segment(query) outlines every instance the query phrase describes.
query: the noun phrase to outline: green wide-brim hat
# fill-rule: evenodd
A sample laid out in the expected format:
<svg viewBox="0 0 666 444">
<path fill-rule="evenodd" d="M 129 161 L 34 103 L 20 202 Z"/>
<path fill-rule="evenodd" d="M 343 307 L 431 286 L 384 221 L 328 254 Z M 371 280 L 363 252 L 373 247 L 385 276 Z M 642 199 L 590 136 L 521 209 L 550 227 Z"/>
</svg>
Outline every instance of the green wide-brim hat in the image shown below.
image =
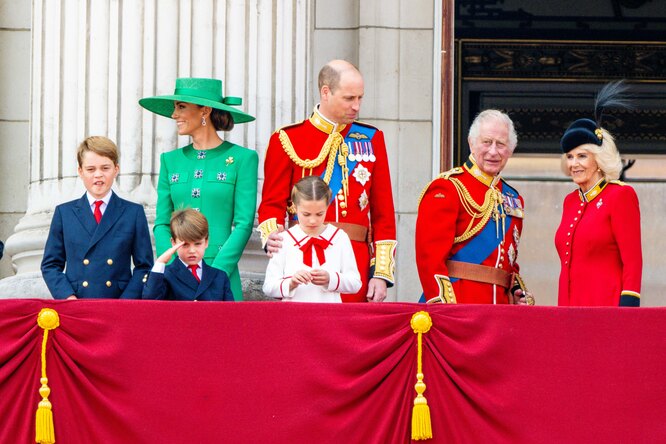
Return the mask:
<svg viewBox="0 0 666 444">
<path fill-rule="evenodd" d="M 154 113 L 171 118 L 174 111 L 174 102 L 184 102 L 191 103 L 202 106 L 207 106 L 230 113 L 235 124 L 250 122 L 256 118 L 233 107 L 242 105 L 242 99 L 238 97 L 223 96 L 222 80 L 205 78 L 177 78 L 176 83 L 175 90 L 173 95 L 158 96 L 139 99 L 140 106 Z"/>
</svg>

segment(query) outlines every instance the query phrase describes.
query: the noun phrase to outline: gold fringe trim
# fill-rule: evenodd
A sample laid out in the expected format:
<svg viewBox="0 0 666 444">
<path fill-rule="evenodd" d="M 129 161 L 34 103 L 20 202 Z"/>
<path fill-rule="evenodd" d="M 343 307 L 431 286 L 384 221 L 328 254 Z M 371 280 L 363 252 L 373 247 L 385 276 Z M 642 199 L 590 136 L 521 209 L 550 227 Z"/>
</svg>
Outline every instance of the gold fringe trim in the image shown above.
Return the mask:
<svg viewBox="0 0 666 444">
<path fill-rule="evenodd" d="M 411 319 L 410 324 L 414 332 L 417 336 L 418 345 L 417 350 L 417 381 L 415 388 L 417 395 L 414 401 L 412 416 L 412 423 L 411 436 L 412 440 L 420 440 L 433 439 L 431 422 L 430 411 L 426 398 L 422 395 L 426 389 L 426 385 L 423 381 L 424 377 L 422 370 L 422 335 L 430 330 L 432 322 L 429 312 L 421 311 L 414 314 Z"/>
<path fill-rule="evenodd" d="M 49 308 L 45 308 L 40 311 L 37 321 L 38 325 L 44 330 L 41 351 L 41 376 L 40 380 L 41 386 L 39 390 L 42 399 L 39 403 L 36 415 L 36 429 L 35 442 L 41 444 L 55 444 L 55 439 L 52 405 L 48 398 L 50 394 L 50 389 L 48 386 L 48 380 L 46 372 L 46 347 L 48 339 L 48 331 L 56 328 L 60 325 L 58 313 L 54 310 Z"/>
</svg>

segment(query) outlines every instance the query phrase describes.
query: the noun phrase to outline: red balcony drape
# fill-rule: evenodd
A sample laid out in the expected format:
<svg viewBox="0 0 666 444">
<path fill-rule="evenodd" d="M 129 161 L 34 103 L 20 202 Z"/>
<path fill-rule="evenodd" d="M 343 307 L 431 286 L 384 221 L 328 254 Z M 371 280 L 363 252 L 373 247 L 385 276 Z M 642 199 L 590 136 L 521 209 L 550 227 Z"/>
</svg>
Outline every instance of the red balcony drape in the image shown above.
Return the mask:
<svg viewBox="0 0 666 444">
<path fill-rule="evenodd" d="M 37 325 L 37 313 L 46 306 L 58 311 L 61 326 L 49 333 L 46 357 L 56 439 L 61 444 L 98 443 L 409 443 L 416 375 L 416 337 L 409 325 L 414 312 L 428 310 L 434 326 L 423 337 L 423 374 L 432 419 L 433 443 L 513 443 L 666 442 L 666 333 L 666 309 L 571 308 L 502 306 L 430 306 L 402 303 L 368 304 L 306 304 L 266 302 L 223 303 L 93 300 L 68 301 L 0 300 L 0 443 L 32 443 L 35 436 L 35 413 L 39 400 L 40 354 L 43 330 Z"/>
</svg>

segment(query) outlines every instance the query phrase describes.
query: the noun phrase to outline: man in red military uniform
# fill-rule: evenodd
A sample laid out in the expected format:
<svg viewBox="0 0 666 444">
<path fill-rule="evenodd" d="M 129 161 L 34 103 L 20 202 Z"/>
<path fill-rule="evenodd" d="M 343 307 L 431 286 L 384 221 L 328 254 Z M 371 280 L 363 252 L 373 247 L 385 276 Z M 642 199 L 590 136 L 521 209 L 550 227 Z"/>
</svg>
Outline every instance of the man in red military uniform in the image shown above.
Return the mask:
<svg viewBox="0 0 666 444">
<path fill-rule="evenodd" d="M 293 185 L 305 175 L 319 175 L 330 185 L 334 195 L 326 215 L 326 221 L 343 229 L 350 237 L 363 286 L 356 295 L 342 295 L 343 302 L 382 301 L 386 298 L 386 288 L 394 283 L 396 236 L 395 218 L 389 168 L 383 133 L 373 126 L 356 121 L 364 92 L 363 78 L 357 68 L 344 60 L 333 60 L 320 70 L 318 82 L 321 100 L 307 120 L 277 130 L 271 137 L 266 153 L 262 199 L 258 210 L 260 231 L 263 243 L 269 255 L 281 247 L 276 233 L 284 228 L 286 214 L 291 224 L 296 223 L 290 195 Z"/>
<path fill-rule="evenodd" d="M 516 146 L 517 138 L 512 120 L 505 114 L 496 110 L 486 110 L 479 114 L 471 125 L 468 138 L 471 154 L 463 166 L 444 172 L 424 189 L 419 202 L 416 229 L 416 262 L 426 302 L 503 304 L 512 303 L 533 304 L 534 300 L 527 291 L 519 275 L 517 258 L 524 214 L 524 199 L 499 176 Z"/>
</svg>

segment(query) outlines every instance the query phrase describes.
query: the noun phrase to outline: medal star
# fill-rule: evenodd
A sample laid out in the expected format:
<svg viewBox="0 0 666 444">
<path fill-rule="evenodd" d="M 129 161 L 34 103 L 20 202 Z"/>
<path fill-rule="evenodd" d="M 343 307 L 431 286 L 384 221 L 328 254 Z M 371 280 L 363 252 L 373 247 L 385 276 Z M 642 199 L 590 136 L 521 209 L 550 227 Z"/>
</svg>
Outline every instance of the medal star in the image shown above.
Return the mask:
<svg viewBox="0 0 666 444">
<path fill-rule="evenodd" d="M 353 177 L 363 186 L 369 181 L 371 174 L 368 169 L 364 167 L 365 166 L 358 164 L 355 169 L 354 167 Z"/>
<path fill-rule="evenodd" d="M 520 234 L 517 227 L 515 226 L 514 225 L 513 233 L 513 237 L 516 248 L 518 248 L 520 240 Z"/>
<path fill-rule="evenodd" d="M 369 201 L 368 196 L 365 190 L 364 190 L 360 196 L 358 201 L 360 206 L 361 210 L 364 210 L 368 205 Z"/>
</svg>

